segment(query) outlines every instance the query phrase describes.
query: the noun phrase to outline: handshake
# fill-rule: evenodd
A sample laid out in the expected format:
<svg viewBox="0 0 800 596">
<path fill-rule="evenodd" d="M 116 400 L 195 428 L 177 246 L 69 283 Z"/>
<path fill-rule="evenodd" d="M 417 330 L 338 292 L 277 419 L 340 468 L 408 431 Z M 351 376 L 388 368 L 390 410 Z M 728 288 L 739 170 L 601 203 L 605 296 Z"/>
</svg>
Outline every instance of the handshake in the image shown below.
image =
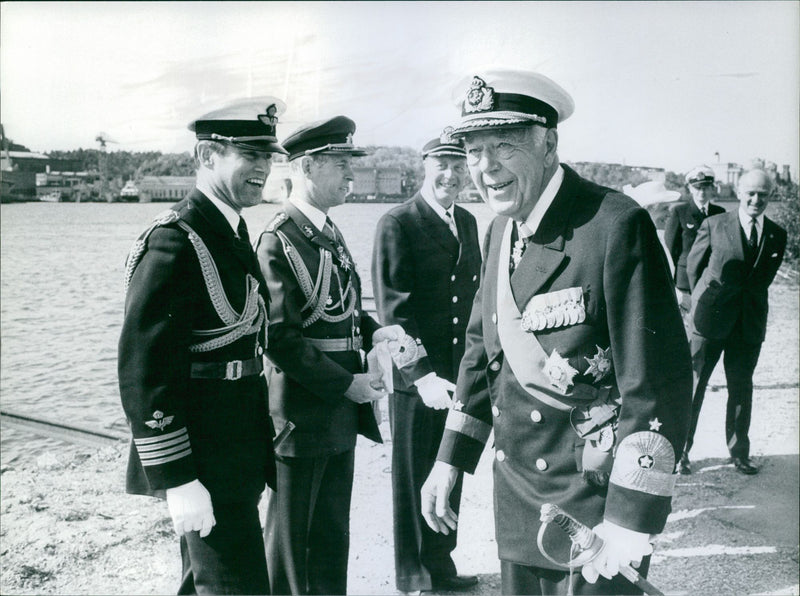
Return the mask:
<svg viewBox="0 0 800 596">
<path fill-rule="evenodd" d="M 358 403 L 373 402 L 394 391 L 393 378 L 393 367 L 401 368 L 425 355 L 424 349 L 397 324 L 378 329 L 372 336 L 373 349 L 367 354 L 368 373 L 354 375 L 354 381 L 345 393 L 346 397 Z M 414 383 L 425 405 L 434 409 L 445 409 L 450 407 L 452 403 L 451 393 L 455 390 L 455 385 L 432 372 L 416 380 Z"/>
</svg>

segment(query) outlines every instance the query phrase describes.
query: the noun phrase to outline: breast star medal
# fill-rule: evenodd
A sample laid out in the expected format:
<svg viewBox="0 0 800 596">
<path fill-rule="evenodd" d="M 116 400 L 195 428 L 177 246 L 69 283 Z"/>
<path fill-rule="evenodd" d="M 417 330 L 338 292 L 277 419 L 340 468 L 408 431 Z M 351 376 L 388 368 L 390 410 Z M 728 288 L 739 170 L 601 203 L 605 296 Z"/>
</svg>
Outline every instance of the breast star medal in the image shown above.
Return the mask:
<svg viewBox="0 0 800 596">
<path fill-rule="evenodd" d="M 543 371 L 548 378 L 552 386 L 556 387 L 561 393 L 566 393 L 573 382 L 574 377 L 578 374 L 577 370 L 569 364 L 568 360 L 561 356 L 555 348 L 548 358 L 544 361 Z"/>
<path fill-rule="evenodd" d="M 585 374 L 593 376 L 595 382 L 602 380 L 605 376 L 609 374 L 613 368 L 611 357 L 611 348 L 604 350 L 597 346 L 597 353 L 591 358 L 583 357 L 590 365 Z"/>
</svg>

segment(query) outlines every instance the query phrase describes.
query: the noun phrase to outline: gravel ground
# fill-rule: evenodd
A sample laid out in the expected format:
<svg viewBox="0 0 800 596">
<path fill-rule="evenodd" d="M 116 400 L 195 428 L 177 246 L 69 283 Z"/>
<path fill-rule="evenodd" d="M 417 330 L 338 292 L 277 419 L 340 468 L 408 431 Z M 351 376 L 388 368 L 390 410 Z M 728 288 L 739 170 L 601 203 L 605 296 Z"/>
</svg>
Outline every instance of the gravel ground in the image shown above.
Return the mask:
<svg viewBox="0 0 800 596">
<path fill-rule="evenodd" d="M 782 281 L 771 288 L 770 328 L 755 376 L 756 387 L 751 435 L 755 460 L 763 466 L 759 476 L 740 476 L 727 462 L 723 431 L 726 388 L 721 366 L 715 371 L 702 413 L 692 456 L 695 474 L 681 478 L 665 532 L 659 538 L 649 577 L 653 584 L 669 594 L 799 594 L 798 509 L 798 436 L 798 284 Z M 69 447 L 50 452 L 34 461 L 3 468 L 0 489 L 0 594 L 173 594 L 179 584 L 180 556 L 164 502 L 123 494 L 126 447 L 97 450 Z M 390 475 L 390 441 L 381 446 L 359 441 L 353 499 L 349 592 L 355 594 L 394 594 Z M 500 586 L 492 510 L 491 450 L 487 450 L 474 476 L 465 477 L 459 544 L 454 556 L 460 572 L 480 575 L 480 584 L 470 593 L 482 595 L 499 594 Z M 383 437 L 389 437 L 387 422 L 382 423 Z"/>
</svg>

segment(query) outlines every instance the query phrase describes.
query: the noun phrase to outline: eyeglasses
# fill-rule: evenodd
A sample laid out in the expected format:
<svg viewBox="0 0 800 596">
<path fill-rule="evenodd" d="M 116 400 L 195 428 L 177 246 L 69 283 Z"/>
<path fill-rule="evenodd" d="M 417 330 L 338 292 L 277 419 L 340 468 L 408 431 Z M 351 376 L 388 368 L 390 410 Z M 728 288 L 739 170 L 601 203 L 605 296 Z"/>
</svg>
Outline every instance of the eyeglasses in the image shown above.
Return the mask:
<svg viewBox="0 0 800 596">
<path fill-rule="evenodd" d="M 486 149 L 490 149 L 491 153 L 497 158 L 505 160 L 512 158 L 519 145 L 505 141 L 502 141 L 492 145 L 477 145 L 473 147 L 468 147 L 466 151 L 467 164 L 471 166 L 477 165 L 480 161 Z"/>
</svg>

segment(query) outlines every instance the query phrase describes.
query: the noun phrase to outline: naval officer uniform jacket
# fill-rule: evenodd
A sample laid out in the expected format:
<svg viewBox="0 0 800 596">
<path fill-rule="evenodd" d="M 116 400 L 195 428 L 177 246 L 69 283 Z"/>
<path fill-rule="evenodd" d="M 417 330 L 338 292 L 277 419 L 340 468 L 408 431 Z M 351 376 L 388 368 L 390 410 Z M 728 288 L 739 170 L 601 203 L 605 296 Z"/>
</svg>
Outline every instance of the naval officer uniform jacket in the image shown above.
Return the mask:
<svg viewBox="0 0 800 596">
<path fill-rule="evenodd" d="M 263 579 L 229 588 L 246 593 L 266 588 L 266 567 L 249 553 L 263 547 L 256 505 L 267 481 L 274 485 L 275 468 L 262 362 L 266 339 L 266 286 L 248 239 L 238 239 L 222 212 L 197 188 L 158 219 L 136 242 L 128 260 L 125 314 L 119 345 L 119 383 L 121 399 L 133 436 L 127 474 L 127 491 L 134 494 L 163 495 L 165 490 L 198 479 L 210 493 L 217 523 L 204 543 L 235 545 L 233 558 L 241 561 L 242 571 L 235 581 L 263 572 Z M 201 555 L 192 556 L 193 569 L 186 569 L 186 534 L 181 538 L 185 564 L 182 591 L 201 590 L 203 581 L 211 592 L 222 589 L 214 582 L 224 576 L 215 569 L 203 569 L 208 559 Z M 226 545 L 213 547 L 221 552 Z"/>
<path fill-rule="evenodd" d="M 458 235 L 457 239 L 443 220 L 419 192 L 414 197 L 387 212 L 378 223 L 373 253 L 372 280 L 378 315 L 384 325 L 400 324 L 409 336 L 420 339 L 426 355 L 400 369 L 394 393 L 388 400 L 393 443 L 392 466 L 396 578 L 397 588 L 402 591 L 431 590 L 431 577 L 446 578 L 457 574 L 450 554 L 456 546 L 456 531 L 446 535 L 433 532 L 424 522 L 421 514 L 419 494 L 422 484 L 432 468 L 444 428 L 447 411 L 430 409 L 422 401 L 412 382 L 432 372 L 454 383 L 464 351 L 464 337 L 473 299 L 479 284 L 481 258 L 476 219 L 459 205 L 452 207 Z M 461 479 L 459 475 L 459 483 L 450 498 L 455 511 L 459 510 Z"/>
<path fill-rule="evenodd" d="M 674 277 L 676 288 L 687 294 L 690 290 L 689 280 L 687 276 L 687 259 L 701 223 L 707 217 L 726 212 L 723 207 L 709 202 L 707 206 L 707 215 L 703 213 L 692 199 L 675 204 L 670 210 L 664 229 L 664 242 L 675 264 L 675 272 Z"/>
<path fill-rule="evenodd" d="M 350 506 L 356 438 L 359 433 L 376 442 L 382 442 L 372 403 L 357 404 L 344 396 L 355 374 L 366 372 L 361 351 L 370 351 L 372 334 L 380 325 L 362 310 L 360 280 L 351 256 L 337 229 L 334 241 L 291 202 L 287 203 L 257 240 L 256 250 L 269 290 L 269 358 L 274 366 L 269 373 L 270 411 L 279 435 L 285 438 L 275 447 L 278 458 L 278 491 L 270 496 L 266 532 L 268 566 L 273 593 L 303 593 L 344 594 L 346 590 Z"/>
<path fill-rule="evenodd" d="M 563 181 L 510 278 L 508 269 L 513 221 L 497 216 L 486 235 L 482 275 L 467 331 L 466 352 L 459 372 L 455 404 L 449 414 L 438 459 L 472 473 L 492 428 L 495 436 L 495 515 L 498 550 L 501 561 L 542 568 L 557 568 L 536 546 L 541 504 L 554 503 L 590 528 L 605 519 L 635 531 L 657 533 L 663 529 L 670 507 L 676 458 L 686 434 L 692 383 L 688 349 L 665 256 L 648 213 L 626 196 L 583 179 L 563 165 Z M 543 543 L 546 552 L 563 563 L 569 558 L 569 542 L 559 528 L 548 528 Z"/>
</svg>

